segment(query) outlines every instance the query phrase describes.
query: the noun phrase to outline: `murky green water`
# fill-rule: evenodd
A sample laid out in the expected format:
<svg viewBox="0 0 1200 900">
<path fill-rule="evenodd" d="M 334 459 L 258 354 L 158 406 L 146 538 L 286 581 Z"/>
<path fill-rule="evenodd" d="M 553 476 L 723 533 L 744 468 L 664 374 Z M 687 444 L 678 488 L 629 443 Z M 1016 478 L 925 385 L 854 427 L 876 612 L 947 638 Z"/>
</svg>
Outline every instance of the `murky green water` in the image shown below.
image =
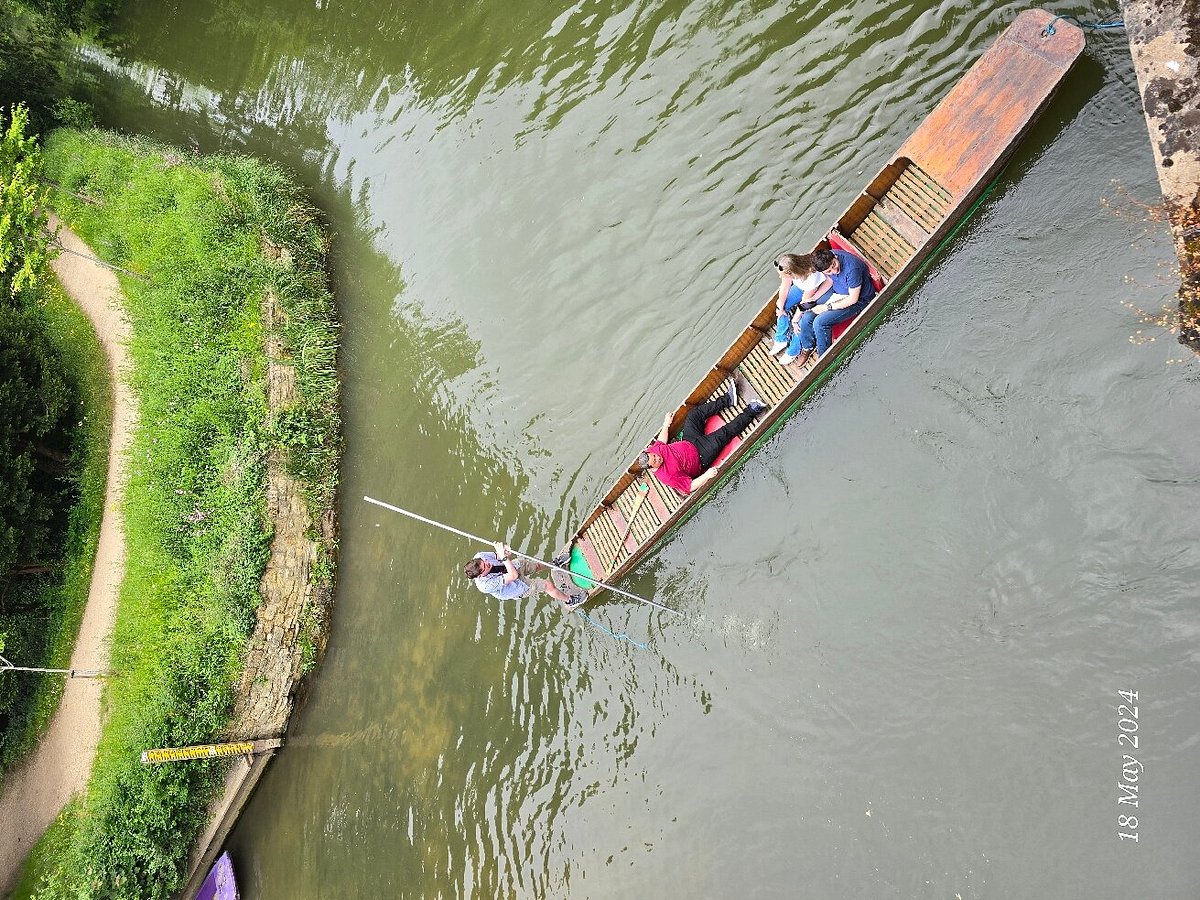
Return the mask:
<svg viewBox="0 0 1200 900">
<path fill-rule="evenodd" d="M 135 2 L 120 28 L 124 77 L 102 76 L 104 121 L 203 149 L 248 149 L 295 169 L 332 216 L 343 319 L 346 424 L 341 585 L 331 647 L 313 695 L 231 841 L 246 897 L 1194 897 L 1200 881 L 1196 852 L 1200 675 L 1197 363 L 1170 339 L 1131 344 L 1139 323 L 1126 301 L 1154 311 L 1173 298 L 1170 238 L 1141 211 L 1158 193 L 1124 35 L 1091 36 L 1085 57 L 970 226 L 889 321 L 716 499 L 624 586 L 680 608 L 677 619 L 618 601 L 597 608 L 597 619 L 652 646 L 639 651 L 551 608 L 486 603 L 457 573 L 474 546 L 362 503 L 366 493 L 542 554 L 550 551 L 771 291 L 770 256 L 810 244 L 1018 10 L 1019 4 L 578 3 Z M 1117 746 L 1119 689 L 1139 691 L 1139 750 Z M 1144 762 L 1139 809 L 1117 805 L 1123 751 Z M 1137 813 L 1139 842 L 1118 839 L 1118 814 Z"/>
</svg>

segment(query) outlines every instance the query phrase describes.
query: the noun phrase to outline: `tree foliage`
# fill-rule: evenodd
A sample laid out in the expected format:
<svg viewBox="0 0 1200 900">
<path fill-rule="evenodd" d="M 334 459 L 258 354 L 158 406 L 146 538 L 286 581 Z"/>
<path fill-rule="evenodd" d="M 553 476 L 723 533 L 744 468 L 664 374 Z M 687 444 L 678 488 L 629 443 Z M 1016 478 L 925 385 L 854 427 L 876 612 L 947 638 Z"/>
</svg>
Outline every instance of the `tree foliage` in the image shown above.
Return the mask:
<svg viewBox="0 0 1200 900">
<path fill-rule="evenodd" d="M 45 559 L 51 543 L 47 528 L 59 498 L 58 467 L 54 458 L 62 453 L 55 445 L 60 443 L 64 415 L 71 405 L 69 389 L 57 369 L 58 364 L 39 322 L 29 311 L 0 305 L 0 484 L 4 488 L 0 495 L 0 574 L 9 572 L 19 565 Z"/>
<path fill-rule="evenodd" d="M 0 144 L 0 486 L 0 574 L 8 573 L 20 563 L 37 561 L 47 553 L 49 542 L 47 526 L 62 491 L 57 478 L 65 442 L 62 432 L 65 416 L 72 403 L 38 310 L 29 298 L 45 269 L 48 254 L 46 190 L 41 181 L 41 151 L 26 134 L 27 114 L 22 105 L 14 106 Z"/>
<path fill-rule="evenodd" d="M 84 29 L 101 29 L 115 7 L 116 0 L 0 0 L 0 111 L 20 102 L 27 105 L 34 132 L 44 132 L 57 122 L 67 122 L 72 115 L 78 120 L 78 108 L 89 91 L 89 79 L 80 66 L 72 63 L 77 33 Z"/>
<path fill-rule="evenodd" d="M 56 26 L 50 18 L 13 0 L 0 0 L 0 108 L 5 109 L 19 101 L 29 105 L 39 126 L 48 123 L 48 111 L 56 99 L 66 93 L 64 81 L 64 61 L 68 53 L 64 29 Z"/>
<path fill-rule="evenodd" d="M 22 103 L 12 106 L 7 126 L 0 141 L 0 279 L 10 295 L 18 294 L 24 287 L 32 287 L 44 269 L 48 258 L 47 214 L 48 190 L 42 180 L 42 156 L 34 138 L 26 134 L 28 123 L 28 111 Z"/>
</svg>

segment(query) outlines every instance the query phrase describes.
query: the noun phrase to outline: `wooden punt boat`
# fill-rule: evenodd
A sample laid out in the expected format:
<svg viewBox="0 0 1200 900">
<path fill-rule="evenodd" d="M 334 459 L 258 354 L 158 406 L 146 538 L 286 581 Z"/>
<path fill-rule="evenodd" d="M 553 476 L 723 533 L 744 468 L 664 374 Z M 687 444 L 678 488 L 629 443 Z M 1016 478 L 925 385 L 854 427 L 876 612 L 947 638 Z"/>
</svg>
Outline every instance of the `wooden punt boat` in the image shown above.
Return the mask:
<svg viewBox="0 0 1200 900">
<path fill-rule="evenodd" d="M 678 407 L 672 418 L 671 435 L 677 435 L 690 408 L 719 395 L 732 372 L 741 372 L 769 407 L 716 461 L 721 473 L 704 487 L 684 497 L 648 474 L 635 475 L 633 462 L 588 515 L 566 545 L 575 586 L 567 586 L 565 573 L 553 573 L 560 587 L 592 597 L 604 589 L 589 579 L 611 582 L 625 575 L 682 523 L 735 472 L 757 445 L 779 428 L 879 322 L 973 210 L 1083 50 L 1082 30 L 1059 19 L 1052 35 L 1045 32 L 1054 17 L 1042 10 L 1023 11 L 935 108 L 815 247 L 850 251 L 865 260 L 879 292 L 855 319 L 834 328 L 834 344 L 815 364 L 783 366 L 768 354 L 775 323 L 774 294 Z M 733 418 L 733 409 L 709 419 L 709 432 Z"/>
</svg>

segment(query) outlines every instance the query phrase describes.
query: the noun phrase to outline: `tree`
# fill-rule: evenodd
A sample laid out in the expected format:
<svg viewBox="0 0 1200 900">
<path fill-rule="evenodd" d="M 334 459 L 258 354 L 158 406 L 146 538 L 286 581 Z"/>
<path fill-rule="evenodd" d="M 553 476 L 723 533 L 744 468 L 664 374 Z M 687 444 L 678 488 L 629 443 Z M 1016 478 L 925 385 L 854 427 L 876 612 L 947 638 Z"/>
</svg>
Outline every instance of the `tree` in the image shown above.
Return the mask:
<svg viewBox="0 0 1200 900">
<path fill-rule="evenodd" d="M 0 142 L 0 280 L 6 286 L 8 295 L 16 295 L 24 288 L 34 286 L 44 269 L 48 259 L 47 215 L 46 210 L 48 189 L 42 181 L 42 160 L 40 150 L 34 138 L 26 135 L 28 112 L 23 103 L 12 106 L 8 125 Z"/>
<path fill-rule="evenodd" d="M 9 573 L 15 565 L 41 562 L 51 546 L 47 526 L 61 497 L 62 452 L 50 445 L 60 441 L 64 416 L 71 409 L 70 390 L 63 378 L 37 309 L 29 300 L 48 261 L 46 188 L 41 181 L 42 160 L 39 147 L 26 133 L 28 118 L 24 105 L 14 105 L 0 141 L 0 574 Z"/>
<path fill-rule="evenodd" d="M 53 457 L 58 454 L 46 442 L 59 439 L 65 413 L 71 408 L 70 391 L 57 369 L 58 363 L 38 320 L 29 312 L 0 305 L 0 488 L 0 575 L 11 572 L 17 566 L 41 562 L 53 551 L 48 526 L 58 503 L 62 502 L 60 479 L 61 467 Z"/>
</svg>

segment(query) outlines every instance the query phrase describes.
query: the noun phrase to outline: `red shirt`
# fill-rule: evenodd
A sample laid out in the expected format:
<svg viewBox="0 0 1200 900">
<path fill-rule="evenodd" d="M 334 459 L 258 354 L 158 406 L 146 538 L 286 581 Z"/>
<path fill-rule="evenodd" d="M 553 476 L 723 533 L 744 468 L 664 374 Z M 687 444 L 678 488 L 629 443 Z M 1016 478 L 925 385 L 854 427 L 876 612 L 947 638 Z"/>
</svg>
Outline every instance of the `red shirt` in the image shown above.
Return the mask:
<svg viewBox="0 0 1200 900">
<path fill-rule="evenodd" d="M 647 448 L 646 452 L 662 456 L 663 462 L 653 473 L 658 480 L 665 485 L 684 494 L 690 494 L 692 487 L 692 479 L 701 473 L 700 457 L 694 445 L 687 441 L 677 441 L 667 444 L 657 441 Z"/>
</svg>

